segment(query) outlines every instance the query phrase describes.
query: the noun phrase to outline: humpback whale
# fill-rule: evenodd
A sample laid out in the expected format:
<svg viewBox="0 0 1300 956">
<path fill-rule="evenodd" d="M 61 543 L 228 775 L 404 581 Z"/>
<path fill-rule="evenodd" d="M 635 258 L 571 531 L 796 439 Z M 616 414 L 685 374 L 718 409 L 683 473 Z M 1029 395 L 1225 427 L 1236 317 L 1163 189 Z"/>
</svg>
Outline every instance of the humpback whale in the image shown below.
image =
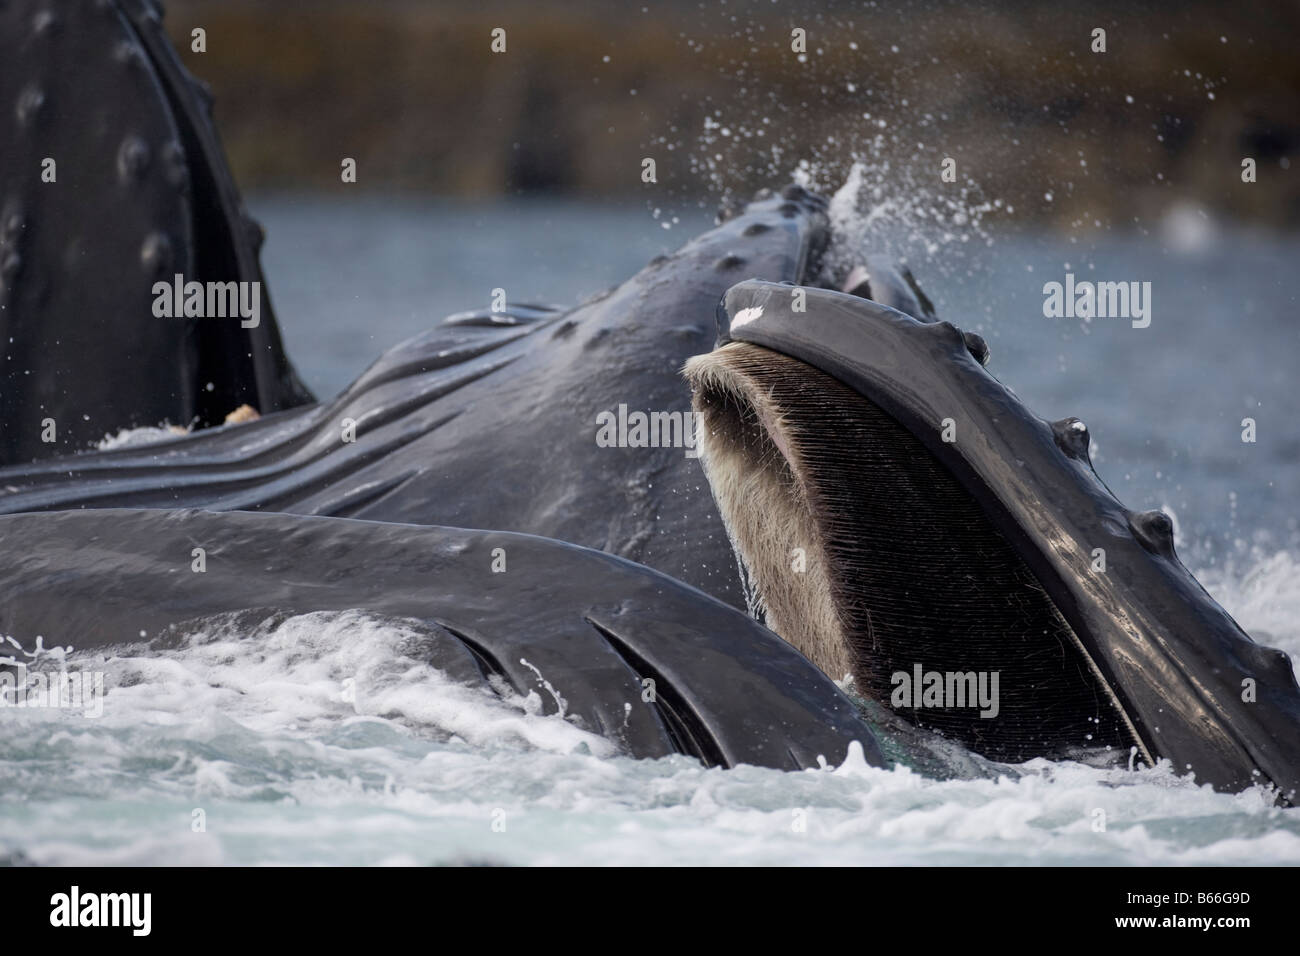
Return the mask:
<svg viewBox="0 0 1300 956">
<path fill-rule="evenodd" d="M 1086 737 L 1194 769 L 1199 778 L 1233 790 L 1267 778 L 1291 792 L 1300 751 L 1296 683 L 1288 655 L 1254 643 L 1177 560 L 1170 518 L 1161 512 L 1133 513 L 1116 500 L 1092 468 L 1089 430 L 1077 417 L 1045 423 L 987 371 L 987 344 L 946 321 L 926 320 L 834 290 L 805 290 L 805 312 L 791 310 L 791 287 L 751 279 L 731 287 L 719 309 L 719 348 L 687 365 L 703 427 L 700 454 L 764 618 L 827 672 L 849 671 L 877 700 L 890 697 L 890 676 L 922 659 L 964 672 L 999 672 L 1002 694 L 996 722 L 970 708 L 948 708 L 915 718 L 985 753 L 1015 760 L 1046 751 L 1052 738 Z M 783 558 L 797 545 L 812 552 L 805 574 L 790 575 Z"/>
<path fill-rule="evenodd" d="M 297 380 L 277 332 L 251 226 L 225 165 L 200 87 L 180 66 L 147 0 L 102 0 L 39 17 L 38 4 L 16 1 L 2 9 L 0 100 L 21 105 L 4 116 L 3 217 L 0 410 L 0 634 L 28 647 L 42 641 L 89 649 L 172 647 L 224 626 L 253 639 L 285 614 L 356 609 L 405 622 L 430 661 L 457 678 L 503 692 L 538 693 L 544 706 L 604 735 L 633 757 L 685 753 L 709 763 L 801 769 L 844 759 L 856 746 L 873 765 L 899 760 L 897 739 L 945 741 L 997 762 L 1085 755 L 1120 763 L 1165 761 L 1222 790 L 1265 785 L 1289 803 L 1300 785 L 1300 691 L 1286 655 L 1253 642 L 1178 562 L 1168 517 L 1124 509 L 1093 471 L 1082 421 L 1042 422 L 988 371 L 988 345 L 938 317 L 908 269 L 859 249 L 848 272 L 828 267 L 827 200 L 796 184 L 720 213 L 718 226 L 604 294 L 569 310 L 525 304 L 455 315 L 384 354 L 336 398 L 316 402 Z M 178 272 L 199 283 L 259 282 L 262 320 L 159 318 L 150 307 L 154 282 Z M 698 459 L 674 447 L 604 447 L 595 439 L 600 415 L 620 406 L 696 416 Z M 997 708 L 940 700 L 927 708 L 890 706 L 898 673 L 997 677 Z M 192 434 L 118 450 L 86 450 L 107 429 L 165 421 L 199 425 Z M 45 154 L 61 157 L 57 181 L 35 188 Z M 262 417 L 223 425 L 227 413 L 246 404 Z"/>
<path fill-rule="evenodd" d="M 0 5 L 0 103 L 4 104 L 3 178 L 0 191 L 0 406 L 7 422 L 0 434 L 0 462 L 25 461 L 82 449 L 119 423 L 219 425 L 226 414 L 246 402 L 264 412 L 298 405 L 312 398 L 287 361 L 258 262 L 263 229 L 244 210 L 217 139 L 208 91 L 185 70 L 161 27 L 161 10 L 150 0 L 57 4 L 20 0 Z M 179 274 L 198 282 L 237 282 L 260 290 L 258 327 L 204 320 L 150 321 L 155 283 Z"/>
</svg>

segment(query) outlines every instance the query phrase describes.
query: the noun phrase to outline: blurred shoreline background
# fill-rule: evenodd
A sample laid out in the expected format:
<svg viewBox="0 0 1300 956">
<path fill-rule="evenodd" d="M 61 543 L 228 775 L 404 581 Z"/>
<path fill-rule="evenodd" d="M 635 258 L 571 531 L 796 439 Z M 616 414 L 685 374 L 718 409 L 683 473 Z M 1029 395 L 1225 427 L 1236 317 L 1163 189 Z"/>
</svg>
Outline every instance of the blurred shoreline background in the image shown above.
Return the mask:
<svg viewBox="0 0 1300 956">
<path fill-rule="evenodd" d="M 901 4 L 740 2 L 727 3 L 486 0 L 472 4 L 427 0 L 169 0 L 166 25 L 189 68 L 214 89 L 217 121 L 241 188 L 248 193 L 338 190 L 342 157 L 358 161 L 357 191 L 483 198 L 543 194 L 589 199 L 712 205 L 783 180 L 800 159 L 834 182 L 856 157 L 940 189 L 939 166 L 945 156 L 957 159 L 959 181 L 1013 208 L 1015 222 L 1078 231 L 1140 228 L 1180 205 L 1217 218 L 1286 229 L 1300 225 L 1300 181 L 1292 164 L 1300 144 L 1300 4 L 1093 2 L 1085 10 L 1061 4 L 912 1 Z M 790 47 L 794 26 L 808 32 L 803 63 Z M 656 158 L 658 185 L 641 183 L 641 160 Z M 508 31 L 504 55 L 488 49 L 494 26 Z M 1241 182 L 1242 158 L 1257 160 L 1257 183 Z M 1091 30 L 1106 29 L 1107 53 L 1091 53 Z M 191 51 L 191 30 L 206 30 L 206 53 Z"/>
</svg>

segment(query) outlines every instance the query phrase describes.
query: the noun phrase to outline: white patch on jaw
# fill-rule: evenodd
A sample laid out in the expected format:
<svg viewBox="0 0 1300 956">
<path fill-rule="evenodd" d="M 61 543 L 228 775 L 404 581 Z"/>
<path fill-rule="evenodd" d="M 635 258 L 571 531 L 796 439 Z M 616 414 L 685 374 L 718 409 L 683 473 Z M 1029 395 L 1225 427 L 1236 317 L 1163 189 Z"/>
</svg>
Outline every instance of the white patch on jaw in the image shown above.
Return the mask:
<svg viewBox="0 0 1300 956">
<path fill-rule="evenodd" d="M 733 329 L 749 323 L 759 318 L 764 313 L 761 306 L 759 307 L 753 307 L 740 310 L 731 321 L 730 326 Z"/>
</svg>

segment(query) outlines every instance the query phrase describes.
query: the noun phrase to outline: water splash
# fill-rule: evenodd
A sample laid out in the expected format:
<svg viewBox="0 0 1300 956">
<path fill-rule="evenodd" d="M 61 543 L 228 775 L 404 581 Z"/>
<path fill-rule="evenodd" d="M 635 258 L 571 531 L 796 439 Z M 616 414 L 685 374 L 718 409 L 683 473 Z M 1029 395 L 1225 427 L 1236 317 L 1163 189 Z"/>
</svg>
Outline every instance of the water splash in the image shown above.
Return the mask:
<svg viewBox="0 0 1300 956">
<path fill-rule="evenodd" d="M 832 192 L 828 213 L 833 237 L 827 265 L 835 274 L 845 274 L 866 255 L 884 252 L 903 264 L 924 262 L 926 275 L 942 279 L 973 270 L 973 260 L 967 257 L 966 247 L 991 247 L 995 241 L 986 220 L 1004 207 L 1001 200 L 985 200 L 976 185 L 948 184 L 948 188 L 936 185 L 932 170 L 920 176 L 914 169 L 897 167 L 888 160 L 854 159 L 841 185 Z M 825 193 L 832 189 L 833 168 L 803 159 L 793 171 L 794 180 L 809 189 Z"/>
<path fill-rule="evenodd" d="M 455 684 L 421 660 L 415 625 L 354 612 L 295 616 L 268 623 L 258 632 L 221 623 L 151 657 L 73 653 L 74 665 L 108 671 L 109 701 L 99 721 L 39 710 L 9 715 L 0 749 L 0 858 L 44 864 L 410 864 L 484 862 L 527 864 L 737 864 L 1286 863 L 1300 859 L 1300 811 L 1277 809 L 1261 791 L 1221 795 L 1174 774 L 1167 764 L 1135 771 L 1038 760 L 979 778 L 939 780 L 909 768 L 871 768 L 856 752 L 840 766 L 788 774 L 762 768 L 709 769 L 684 756 L 642 761 L 610 755 L 608 744 L 535 705 Z M 1280 586 L 1287 607 L 1299 598 L 1295 563 L 1284 555 L 1233 585 L 1238 614 L 1273 619 Z M 355 681 L 355 706 L 339 692 L 348 677 Z M 1108 824 L 1102 833 L 1092 827 L 1100 808 Z"/>
<path fill-rule="evenodd" d="M 1300 562 L 1288 551 L 1262 552 L 1256 550 L 1243 558 L 1233 558 L 1218 566 L 1195 572 L 1196 576 L 1211 594 L 1256 641 L 1283 650 L 1291 656 L 1293 668 L 1300 680 Z"/>
</svg>

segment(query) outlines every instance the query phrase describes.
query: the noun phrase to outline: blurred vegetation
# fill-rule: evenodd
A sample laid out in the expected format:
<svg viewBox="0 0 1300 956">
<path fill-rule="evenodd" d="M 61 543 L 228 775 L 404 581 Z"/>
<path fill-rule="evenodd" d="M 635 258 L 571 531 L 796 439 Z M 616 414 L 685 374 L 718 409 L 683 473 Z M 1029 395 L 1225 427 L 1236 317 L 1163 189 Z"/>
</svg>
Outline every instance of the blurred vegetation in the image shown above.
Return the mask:
<svg viewBox="0 0 1300 956">
<path fill-rule="evenodd" d="M 937 177 L 941 157 L 956 157 L 962 177 L 1018 207 L 1016 216 L 1087 227 L 1156 215 L 1180 199 L 1232 218 L 1285 226 L 1300 224 L 1300 181 L 1291 165 L 1300 146 L 1300 4 L 1094 2 L 1082 4 L 912 2 L 899 4 L 817 3 L 515 0 L 169 0 L 167 25 L 188 66 L 214 88 L 217 117 L 237 178 L 245 189 L 338 188 L 341 158 L 357 159 L 359 189 L 483 196 L 542 191 L 598 196 L 648 194 L 683 199 L 745 193 L 783 176 L 800 157 L 845 165 L 854 153 Z M 789 46 L 793 26 L 808 31 L 808 54 L 801 63 Z M 641 158 L 657 159 L 659 187 L 641 184 Z M 507 29 L 507 53 L 488 48 L 493 27 Z M 1242 158 L 1258 161 L 1258 182 L 1241 183 Z M 1091 30 L 1107 30 L 1107 53 L 1090 52 Z M 190 51 L 194 27 L 206 29 L 207 52 Z M 728 132 L 705 131 L 706 116 Z"/>
</svg>

